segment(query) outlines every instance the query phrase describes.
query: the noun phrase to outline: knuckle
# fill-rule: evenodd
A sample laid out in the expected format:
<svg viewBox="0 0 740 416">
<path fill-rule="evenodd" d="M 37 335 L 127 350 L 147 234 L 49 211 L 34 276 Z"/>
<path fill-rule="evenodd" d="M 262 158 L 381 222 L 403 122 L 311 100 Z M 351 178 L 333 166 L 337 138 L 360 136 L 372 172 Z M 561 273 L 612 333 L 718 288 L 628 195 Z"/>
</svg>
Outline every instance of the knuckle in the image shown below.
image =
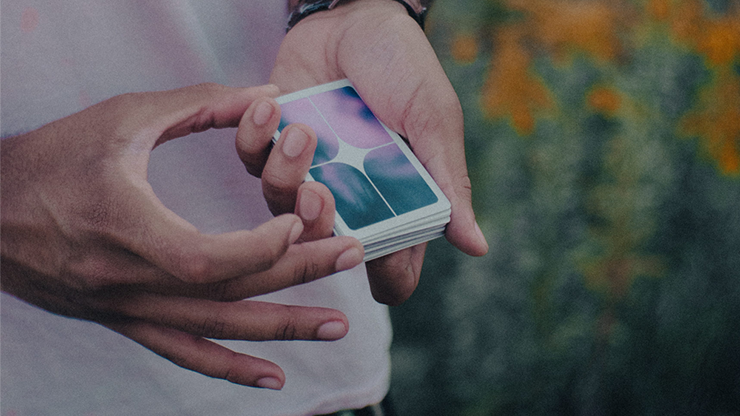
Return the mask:
<svg viewBox="0 0 740 416">
<path fill-rule="evenodd" d="M 218 316 L 208 316 L 196 326 L 196 333 L 206 337 L 220 339 L 227 338 L 230 331 L 229 326 L 225 320 Z"/>
<path fill-rule="evenodd" d="M 105 116 L 112 125 L 110 132 L 113 137 L 125 137 L 129 134 L 131 129 L 139 125 L 140 121 L 138 117 L 132 117 L 132 115 L 149 113 L 149 109 L 152 105 L 152 94 L 137 92 L 132 92 L 114 96 L 105 102 L 106 110 Z"/>
<path fill-rule="evenodd" d="M 206 93 L 218 93 L 223 91 L 227 88 L 220 84 L 212 82 L 203 82 L 196 85 L 192 87 L 197 90 L 200 90 Z"/>
<path fill-rule="evenodd" d="M 239 157 L 249 174 L 257 178 L 261 178 L 264 167 L 270 151 L 269 149 L 259 149 L 255 146 L 242 142 L 237 144 L 237 152 Z"/>
<path fill-rule="evenodd" d="M 212 128 L 216 125 L 216 113 L 204 106 L 192 115 L 187 124 L 190 126 L 189 130 L 195 133 L 205 131 Z M 190 92 L 198 96 L 202 96 L 208 100 L 214 100 L 225 91 L 227 87 L 214 83 L 202 83 L 191 87 Z M 180 93 L 189 95 L 183 89 Z"/>
<path fill-rule="evenodd" d="M 195 366 L 191 362 L 189 358 L 173 352 L 159 352 L 159 355 L 176 365 L 183 368 L 190 369 L 195 371 Z"/>
<path fill-rule="evenodd" d="M 319 265 L 311 259 L 304 257 L 295 265 L 294 272 L 294 278 L 293 280 L 296 285 L 310 282 L 320 278 L 322 276 Z"/>
<path fill-rule="evenodd" d="M 243 385 L 255 385 L 251 373 L 246 373 L 231 365 L 227 365 L 227 367 L 223 369 L 218 377 L 228 381 L 232 383 Z M 243 355 L 229 350 L 228 359 L 229 362 L 237 360 Z"/>
<path fill-rule="evenodd" d="M 99 292 L 106 288 L 110 283 L 108 277 L 110 272 L 104 263 L 93 256 L 78 254 L 67 259 L 62 266 L 59 273 L 61 278 L 70 285 L 70 288 L 74 291 L 82 293 L 92 293 Z"/>
<path fill-rule="evenodd" d="M 197 283 L 203 283 L 209 281 L 213 274 L 213 265 L 211 259 L 205 254 L 199 251 L 194 252 L 182 252 L 178 261 L 180 270 L 179 277 L 186 282 Z"/>
<path fill-rule="evenodd" d="M 105 134 L 109 137 L 108 144 L 109 147 L 115 146 L 119 147 L 124 146 L 130 141 L 131 137 L 144 128 L 150 120 L 150 116 L 156 109 L 156 105 L 153 99 L 155 93 L 145 93 L 136 92 L 123 94 L 113 97 L 105 102 L 106 108 L 103 116 L 105 119 L 107 128 Z"/>
<path fill-rule="evenodd" d="M 108 99 L 104 103 L 105 105 L 114 109 L 128 109 L 136 106 L 139 101 L 144 94 L 136 92 L 131 92 L 114 96 Z"/>
<path fill-rule="evenodd" d="M 252 293 L 249 286 L 245 287 L 242 280 L 238 278 L 208 284 L 203 298 L 218 302 L 228 303 L 240 301 L 250 296 Z"/>
<path fill-rule="evenodd" d="M 274 338 L 276 340 L 292 340 L 296 339 L 297 333 L 297 323 L 293 317 L 286 318 L 279 324 L 276 327 Z"/>
<path fill-rule="evenodd" d="M 207 357 L 199 356 L 175 350 L 166 349 L 164 350 L 158 350 L 157 354 L 170 361 L 177 366 L 195 371 L 199 373 L 213 377 L 219 378 L 219 368 L 213 368 L 209 363 Z M 203 338 L 191 336 L 186 336 L 196 349 L 197 349 L 211 342 Z"/>
<path fill-rule="evenodd" d="M 229 381 L 233 382 L 237 379 L 239 378 L 235 377 L 236 372 L 231 367 L 227 367 L 221 372 L 223 373 L 218 376 L 218 378 Z"/>
<path fill-rule="evenodd" d="M 301 182 L 296 181 L 292 178 L 286 177 L 272 169 L 265 169 L 262 173 L 262 182 L 265 193 L 273 195 L 278 195 L 296 192 Z"/>
<path fill-rule="evenodd" d="M 202 132 L 211 129 L 215 124 L 215 115 L 212 111 L 202 108 L 193 115 L 190 131 L 194 133 Z"/>
</svg>

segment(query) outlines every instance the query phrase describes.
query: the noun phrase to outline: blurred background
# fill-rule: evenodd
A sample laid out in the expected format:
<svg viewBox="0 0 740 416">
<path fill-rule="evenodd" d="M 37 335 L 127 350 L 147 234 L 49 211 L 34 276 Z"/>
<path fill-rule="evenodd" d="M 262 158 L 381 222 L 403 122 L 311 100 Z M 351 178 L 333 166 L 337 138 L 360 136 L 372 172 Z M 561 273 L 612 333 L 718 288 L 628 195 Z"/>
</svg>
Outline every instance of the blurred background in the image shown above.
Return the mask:
<svg viewBox="0 0 740 416">
<path fill-rule="evenodd" d="M 394 328 L 392 394 L 401 415 L 740 415 L 740 0 L 436 0 L 426 30 L 462 102 L 466 120 L 467 151 L 477 216 L 492 249 L 485 258 L 467 258 L 441 239 L 430 244 L 420 286 L 408 303 L 392 309 Z"/>
</svg>

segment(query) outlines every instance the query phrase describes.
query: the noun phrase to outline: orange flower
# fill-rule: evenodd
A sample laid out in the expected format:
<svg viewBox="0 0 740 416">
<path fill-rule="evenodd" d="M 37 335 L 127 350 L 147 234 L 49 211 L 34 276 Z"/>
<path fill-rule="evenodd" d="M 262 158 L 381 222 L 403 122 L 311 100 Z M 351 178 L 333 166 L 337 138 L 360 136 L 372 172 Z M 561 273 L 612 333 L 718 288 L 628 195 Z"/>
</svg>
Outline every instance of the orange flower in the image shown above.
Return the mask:
<svg viewBox="0 0 740 416">
<path fill-rule="evenodd" d="M 731 64 L 740 49 L 740 16 L 734 16 L 715 21 L 708 21 L 698 44 L 699 51 L 706 55 L 711 65 L 726 65 Z"/>
<path fill-rule="evenodd" d="M 705 18 L 701 2 L 694 0 L 684 0 L 671 16 L 672 28 L 679 38 L 691 48 L 704 55 L 711 66 L 719 66 L 730 65 L 740 52 L 740 14 L 736 8 L 723 18 Z"/>
<path fill-rule="evenodd" d="M 458 34 L 453 40 L 451 46 L 451 52 L 453 59 L 459 63 L 465 64 L 474 62 L 478 54 L 478 43 L 476 38 L 471 34 Z"/>
<path fill-rule="evenodd" d="M 535 122 L 533 112 L 537 110 L 550 107 L 551 103 L 548 91 L 542 82 L 533 76 L 529 69 L 531 58 L 529 54 L 520 44 L 523 33 L 523 27 L 519 25 L 510 25 L 499 28 L 494 40 L 497 46 L 497 52 L 483 89 L 482 106 L 485 114 L 490 117 L 509 116 L 514 127 L 519 134 L 531 134 L 534 129 Z"/>
<path fill-rule="evenodd" d="M 616 7 L 606 2 L 589 2 L 566 0 L 508 0 L 508 4 L 513 8 L 524 12 L 533 18 L 529 25 L 533 29 L 535 38 L 555 53 L 557 57 L 562 57 L 572 50 L 582 51 L 603 60 L 610 60 L 616 57 L 620 49 L 619 40 L 616 36 L 620 13 Z"/>
<path fill-rule="evenodd" d="M 724 174 L 729 175 L 736 176 L 740 174 L 740 150 L 738 147 L 738 143 L 740 139 L 733 141 L 725 141 L 722 149 L 721 149 L 718 161 L 720 168 Z"/>
<path fill-rule="evenodd" d="M 609 2 L 587 2 L 568 0 L 504 0 L 511 9 L 521 12 L 524 19 L 510 24 L 495 27 L 493 41 L 495 53 L 489 74 L 484 86 L 481 104 L 486 115 L 490 117 L 510 117 L 511 122 L 519 134 L 530 134 L 535 128 L 535 112 L 553 107 L 548 89 L 530 70 L 532 51 L 541 46 L 557 58 L 563 58 L 575 52 L 584 52 L 601 60 L 608 61 L 616 58 L 621 48 L 617 35 L 621 11 Z M 477 55 L 477 42 L 467 35 L 458 35 L 452 43 L 452 56 L 460 62 L 471 62 Z M 620 105 L 618 96 L 597 92 L 592 101 L 598 111 L 613 113 Z"/>
<path fill-rule="evenodd" d="M 681 39 L 688 41 L 696 39 L 701 35 L 703 23 L 703 13 L 702 4 L 696 0 L 682 1 L 673 11 L 671 18 L 671 25 L 674 32 Z"/>
<path fill-rule="evenodd" d="M 615 114 L 621 105 L 621 97 L 616 92 L 609 88 L 603 87 L 594 88 L 587 96 L 587 101 L 589 105 L 598 112 L 611 116 Z"/>
<path fill-rule="evenodd" d="M 670 6 L 671 8 L 670 0 L 650 0 L 647 4 L 647 9 L 648 13 L 658 20 L 665 20 L 669 17 L 670 13 Z"/>
<path fill-rule="evenodd" d="M 718 72 L 715 82 L 701 91 L 697 108 L 686 115 L 681 122 L 680 131 L 683 135 L 700 137 L 703 147 L 709 156 L 716 160 L 719 169 L 723 174 L 735 176 L 740 174 L 740 78 L 730 69 L 725 69 Z"/>
</svg>

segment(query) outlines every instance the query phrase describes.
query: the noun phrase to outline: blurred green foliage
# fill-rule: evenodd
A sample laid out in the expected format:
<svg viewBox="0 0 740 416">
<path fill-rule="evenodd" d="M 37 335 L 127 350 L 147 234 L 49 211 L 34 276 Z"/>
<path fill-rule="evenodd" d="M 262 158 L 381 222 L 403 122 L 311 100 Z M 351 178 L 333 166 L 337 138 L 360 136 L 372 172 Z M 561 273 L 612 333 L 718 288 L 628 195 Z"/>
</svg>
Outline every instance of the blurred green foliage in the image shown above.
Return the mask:
<svg viewBox="0 0 740 416">
<path fill-rule="evenodd" d="M 492 249 L 484 258 L 468 258 L 440 239 L 430 244 L 420 287 L 405 305 L 391 310 L 395 330 L 392 393 L 402 415 L 652 415 L 656 414 L 740 415 L 740 0 L 436 0 L 427 32 L 462 103 L 466 121 L 467 154 L 477 216 Z"/>
</svg>

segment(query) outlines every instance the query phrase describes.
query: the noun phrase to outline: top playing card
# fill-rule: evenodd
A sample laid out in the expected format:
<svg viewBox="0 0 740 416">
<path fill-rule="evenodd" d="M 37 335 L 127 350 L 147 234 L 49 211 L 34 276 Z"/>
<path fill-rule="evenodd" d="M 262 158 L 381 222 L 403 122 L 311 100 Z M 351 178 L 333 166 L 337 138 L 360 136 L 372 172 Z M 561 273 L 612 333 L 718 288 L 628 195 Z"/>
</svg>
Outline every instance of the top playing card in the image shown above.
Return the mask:
<svg viewBox="0 0 740 416">
<path fill-rule="evenodd" d="M 304 123 L 317 133 L 318 142 L 308 179 L 319 181 L 329 188 L 336 200 L 337 220 L 336 234 L 348 234 L 360 238 L 411 222 L 449 209 L 449 203 L 441 191 L 401 138 L 381 123 L 368 108 L 348 81 L 343 80 L 297 92 L 278 98 L 282 112 L 280 131 L 290 123 Z"/>
</svg>

